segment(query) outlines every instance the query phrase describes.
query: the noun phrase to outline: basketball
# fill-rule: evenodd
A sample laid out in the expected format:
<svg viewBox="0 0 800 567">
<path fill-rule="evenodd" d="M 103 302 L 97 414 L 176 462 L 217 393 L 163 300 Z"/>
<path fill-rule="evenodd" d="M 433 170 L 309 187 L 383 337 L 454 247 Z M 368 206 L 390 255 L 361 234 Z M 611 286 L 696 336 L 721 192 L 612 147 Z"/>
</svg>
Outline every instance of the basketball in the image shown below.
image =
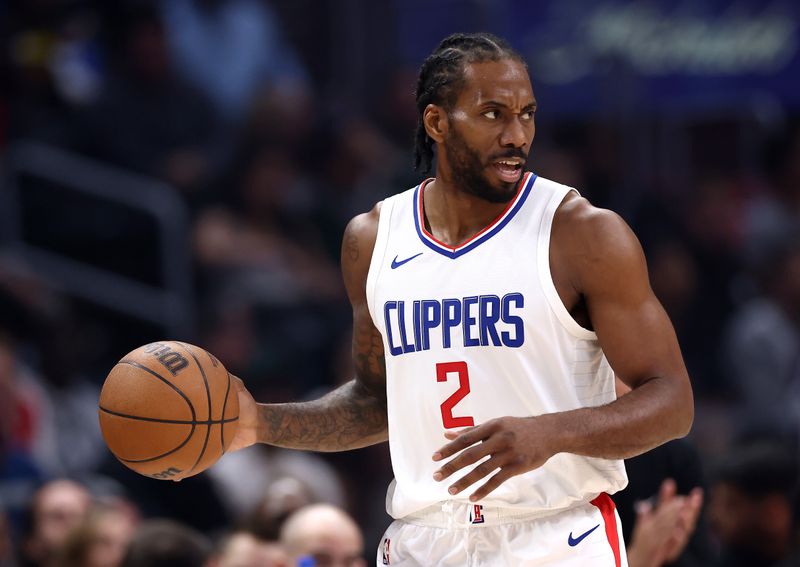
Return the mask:
<svg viewBox="0 0 800 567">
<path fill-rule="evenodd" d="M 214 356 L 199 347 L 176 341 L 164 341 L 147 344 L 134 350 L 122 358 L 109 373 L 101 391 L 99 403 L 99 422 L 106 444 L 119 461 L 136 472 L 155 479 L 179 480 L 199 473 L 215 463 L 225 452 L 237 430 L 239 409 L 237 393 L 227 370 Z"/>
</svg>

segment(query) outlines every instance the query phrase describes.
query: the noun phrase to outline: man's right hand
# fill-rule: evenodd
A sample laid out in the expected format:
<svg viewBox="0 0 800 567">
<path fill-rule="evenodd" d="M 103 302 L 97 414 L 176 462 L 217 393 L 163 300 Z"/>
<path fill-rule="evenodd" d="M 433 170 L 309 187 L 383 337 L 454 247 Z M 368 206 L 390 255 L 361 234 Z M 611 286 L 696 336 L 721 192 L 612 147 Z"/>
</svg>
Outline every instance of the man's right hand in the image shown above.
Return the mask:
<svg viewBox="0 0 800 567">
<path fill-rule="evenodd" d="M 256 402 L 240 378 L 230 375 L 238 395 L 239 409 L 239 416 L 236 434 L 228 447 L 227 452 L 232 452 L 247 447 L 256 443 L 258 438 L 258 411 Z"/>
</svg>

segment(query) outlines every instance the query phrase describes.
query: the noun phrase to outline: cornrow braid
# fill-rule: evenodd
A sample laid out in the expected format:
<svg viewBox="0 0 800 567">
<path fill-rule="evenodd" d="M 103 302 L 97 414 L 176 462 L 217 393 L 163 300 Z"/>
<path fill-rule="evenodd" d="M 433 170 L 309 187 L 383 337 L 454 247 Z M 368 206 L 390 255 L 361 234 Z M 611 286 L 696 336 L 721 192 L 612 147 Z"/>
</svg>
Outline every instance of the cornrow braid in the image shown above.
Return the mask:
<svg viewBox="0 0 800 567">
<path fill-rule="evenodd" d="M 479 62 L 499 61 L 505 59 L 514 59 L 524 64 L 523 58 L 505 41 L 489 33 L 462 34 L 458 33 L 447 36 L 423 63 L 420 69 L 416 92 L 416 102 L 418 113 L 418 121 L 415 134 L 414 169 L 427 173 L 431 170 L 433 158 L 433 141 L 427 134 L 423 121 L 424 111 L 429 104 L 441 105 L 448 110 L 452 108 L 464 83 L 464 72 L 467 64 Z"/>
</svg>

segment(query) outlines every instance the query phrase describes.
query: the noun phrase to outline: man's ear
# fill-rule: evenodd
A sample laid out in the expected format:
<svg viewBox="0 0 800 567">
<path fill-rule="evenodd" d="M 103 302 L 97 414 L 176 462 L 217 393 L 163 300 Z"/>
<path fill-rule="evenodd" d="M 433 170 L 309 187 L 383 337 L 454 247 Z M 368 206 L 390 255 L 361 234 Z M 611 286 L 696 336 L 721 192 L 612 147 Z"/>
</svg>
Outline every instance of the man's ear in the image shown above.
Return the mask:
<svg viewBox="0 0 800 567">
<path fill-rule="evenodd" d="M 429 104 L 425 109 L 423 115 L 423 124 L 428 135 L 434 142 L 441 143 L 445 139 L 449 126 L 448 116 L 446 111 L 440 106 L 433 104 Z"/>
</svg>

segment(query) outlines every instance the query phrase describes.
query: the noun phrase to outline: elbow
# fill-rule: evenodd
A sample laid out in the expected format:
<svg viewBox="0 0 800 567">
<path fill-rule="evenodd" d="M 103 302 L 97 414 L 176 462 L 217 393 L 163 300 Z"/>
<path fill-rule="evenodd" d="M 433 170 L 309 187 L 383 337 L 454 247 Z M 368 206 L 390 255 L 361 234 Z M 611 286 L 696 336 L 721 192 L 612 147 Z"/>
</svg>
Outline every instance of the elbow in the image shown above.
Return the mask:
<svg viewBox="0 0 800 567">
<path fill-rule="evenodd" d="M 676 438 L 682 438 L 688 435 L 691 430 L 693 424 L 694 416 L 694 410 L 693 406 L 686 411 L 682 412 L 681 418 L 677 428 L 677 433 Z"/>
<path fill-rule="evenodd" d="M 693 393 L 687 378 L 686 385 L 680 396 L 676 396 L 675 412 L 676 416 L 675 422 L 676 426 L 676 438 L 683 438 L 690 432 L 693 424 L 695 411 Z"/>
</svg>

